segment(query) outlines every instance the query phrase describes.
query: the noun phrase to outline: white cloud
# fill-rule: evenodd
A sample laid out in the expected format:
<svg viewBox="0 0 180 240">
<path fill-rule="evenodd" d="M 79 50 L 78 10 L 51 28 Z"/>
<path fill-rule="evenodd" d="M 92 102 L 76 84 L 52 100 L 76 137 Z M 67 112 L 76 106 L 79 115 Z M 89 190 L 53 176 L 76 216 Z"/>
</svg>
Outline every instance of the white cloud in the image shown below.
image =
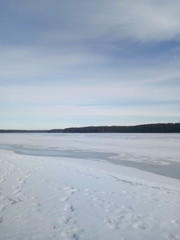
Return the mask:
<svg viewBox="0 0 180 240">
<path fill-rule="evenodd" d="M 120 32 L 123 25 L 123 31 L 122 35 L 139 40 L 145 41 L 158 40 L 167 40 L 180 37 L 180 14 L 179 16 L 180 8 L 180 2 L 176 0 L 169 1 L 167 0 L 161 1 L 163 0 L 146 0 L 148 1 L 140 0 L 134 1 L 130 0 L 121 2 L 119 4 L 120 15 L 117 14 L 117 20 L 111 23 L 119 27 Z"/>
<path fill-rule="evenodd" d="M 23 45 L 18 47 L 12 39 L 7 39 L 7 44 L 0 47 L 1 56 L 0 61 L 0 115 L 9 119 L 24 117 L 38 119 L 44 118 L 59 119 L 65 117 L 73 119 L 79 116 L 92 118 L 99 117 L 105 119 L 109 117 L 115 118 L 144 116 L 149 117 L 159 116 L 174 117 L 179 117 L 179 110 L 174 102 L 178 102 L 180 91 L 178 81 L 180 77 L 178 47 L 170 43 L 164 53 L 157 43 L 158 53 L 150 53 L 149 47 L 153 41 L 180 40 L 180 0 L 93 0 L 89 1 L 79 0 L 54 0 L 50 1 L 44 0 L 21 1 L 17 0 L 15 4 L 9 5 L 11 15 L 8 23 L 4 22 L 5 28 L 11 30 L 11 25 L 7 25 L 13 19 L 14 33 L 17 29 L 16 36 L 21 36 Z M 27 40 L 23 34 L 25 29 L 33 37 Z M 139 54 L 134 48 L 138 46 L 140 50 Z M 139 106 L 135 106 L 135 102 L 139 102 Z M 18 23 L 21 15 L 23 20 Z M 127 47 L 121 53 L 122 47 Z M 126 45 L 124 40 L 128 40 Z M 161 107 L 158 102 L 162 103 Z M 131 48 L 133 52 L 131 56 Z"/>
<path fill-rule="evenodd" d="M 24 80 L 28 79 L 32 77 L 36 78 L 36 79 L 40 76 L 44 76 L 45 79 L 47 74 L 52 75 L 50 76 L 61 74 L 65 70 L 75 67 L 79 67 L 83 68 L 84 66 L 93 65 L 103 64 L 109 62 L 108 58 L 102 56 L 95 53 L 87 52 L 89 51 L 84 52 L 78 48 L 78 52 L 74 47 L 73 49 L 63 48 L 59 49 L 56 51 L 50 51 L 45 48 L 26 48 L 20 47 L 18 48 L 8 48 L 0 49 L 1 55 L 0 63 L 0 67 L 1 71 L 0 76 L 1 79 L 11 77 L 14 79 L 16 79 L 24 77 Z"/>
<path fill-rule="evenodd" d="M 68 1 L 68 3 L 62 2 L 62 8 L 55 11 L 55 17 L 57 21 L 59 15 L 60 27 L 55 30 L 44 31 L 43 36 L 48 40 L 67 40 L 90 39 L 104 37 L 108 40 L 116 40 L 126 38 L 130 38 L 130 39 L 144 42 L 176 39 L 180 40 L 180 4 L 179 0 L 171 0 L 173 1 L 165 0 L 121 0 L 123 1 L 115 0 L 92 0 L 90 3 L 86 1 L 78 1 L 78 4 L 73 1 Z M 62 28 L 61 22 L 65 21 L 65 28 Z"/>
<path fill-rule="evenodd" d="M 75 82 L 64 84 L 58 83 L 45 85 L 36 86 L 34 83 L 34 86 L 7 86 L 1 87 L 0 92 L 0 97 L 1 101 L 7 108 L 16 105 L 14 104 L 21 105 L 34 106 L 38 105 L 41 106 L 66 105 L 83 104 L 85 105 L 90 104 L 90 105 L 94 104 L 98 105 L 109 104 L 115 104 L 126 105 L 126 103 L 131 102 L 131 104 L 134 102 L 145 103 L 150 102 L 161 102 L 167 103 L 167 101 L 174 102 L 179 101 L 179 87 L 175 86 L 150 85 L 145 83 L 138 83 L 137 81 L 125 82 L 113 82 L 109 81 L 105 82 L 92 82 L 84 83 L 75 81 Z"/>
<path fill-rule="evenodd" d="M 26 122 L 29 124 L 31 120 L 34 121 L 34 120 L 41 125 L 40 122 L 42 122 L 42 126 L 45 123 L 53 128 L 53 121 L 61 123 L 63 127 L 68 126 L 69 122 L 73 122 L 72 126 L 80 125 L 81 120 L 85 123 L 88 119 L 89 122 L 94 122 L 94 119 L 102 119 L 102 122 L 107 122 L 103 120 L 111 119 L 110 125 L 113 125 L 119 118 L 119 124 L 125 118 L 131 121 L 131 118 L 152 118 L 156 119 L 165 117 L 165 119 L 172 118 L 180 118 L 180 112 L 177 112 L 177 110 L 170 107 L 169 108 L 165 107 L 161 107 L 161 109 L 157 106 L 141 106 L 131 107 L 133 106 L 125 107 L 119 107 L 97 106 L 80 106 L 70 105 L 72 106 L 65 105 L 60 106 L 42 107 L 31 107 L 17 108 L 11 111 L 5 110 L 1 110 L 0 114 L 7 119 L 16 120 L 18 119 L 18 122 L 24 121 L 24 123 Z M 126 122 L 122 123 L 126 125 Z"/>
</svg>

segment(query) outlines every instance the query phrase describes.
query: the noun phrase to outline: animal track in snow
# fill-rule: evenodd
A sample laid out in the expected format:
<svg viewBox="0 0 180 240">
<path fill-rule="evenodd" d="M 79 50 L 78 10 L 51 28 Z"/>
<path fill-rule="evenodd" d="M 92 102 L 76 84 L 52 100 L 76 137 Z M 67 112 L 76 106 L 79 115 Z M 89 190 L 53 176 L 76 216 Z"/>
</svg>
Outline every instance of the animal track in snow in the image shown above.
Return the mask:
<svg viewBox="0 0 180 240">
<path fill-rule="evenodd" d="M 36 202 L 34 202 L 33 205 L 34 206 L 33 209 L 35 212 L 40 212 L 41 210 L 41 204 Z"/>
<path fill-rule="evenodd" d="M 64 189 L 68 195 L 72 195 L 77 192 L 78 192 L 78 189 L 72 187 L 66 186 L 68 187 L 63 187 L 63 191 Z"/>
<path fill-rule="evenodd" d="M 69 200 L 69 198 L 65 196 L 61 198 L 60 197 L 60 201 L 65 202 Z"/>
<path fill-rule="evenodd" d="M 122 206 L 121 208 L 111 213 L 109 217 L 104 219 L 104 221 L 110 229 L 120 229 L 121 227 L 129 225 L 131 227 L 135 229 L 139 229 L 144 230 L 149 226 L 146 224 L 144 224 L 148 221 L 144 221 L 144 216 L 134 214 L 134 211 L 132 207 L 130 206 Z"/>
<path fill-rule="evenodd" d="M 3 221 L 3 219 L 2 215 L 5 209 L 6 209 L 6 205 L 2 204 L 0 206 L 0 216 L 1 214 L 0 219 L 0 225 Z"/>
<path fill-rule="evenodd" d="M 9 200 L 11 204 L 16 204 L 22 202 L 22 200 L 18 198 L 19 199 L 13 199 L 8 197 L 8 201 Z"/>
<path fill-rule="evenodd" d="M 65 240 L 79 240 L 84 231 L 84 229 L 81 229 L 75 226 L 74 227 L 70 227 L 67 225 L 68 226 L 64 227 L 63 231 L 60 232 L 60 239 Z"/>
<path fill-rule="evenodd" d="M 68 231 L 62 231 L 60 235 L 62 240 L 79 240 L 79 235 L 75 233 Z"/>
<path fill-rule="evenodd" d="M 180 235 L 175 235 L 171 233 L 166 237 L 166 239 L 171 240 L 180 240 Z"/>
<path fill-rule="evenodd" d="M 75 210 L 76 209 L 72 206 L 74 205 L 66 204 L 63 209 L 65 211 L 74 212 Z"/>
<path fill-rule="evenodd" d="M 69 216 L 63 216 L 59 218 L 58 222 L 61 224 L 65 224 L 69 223 L 72 218 Z"/>
<path fill-rule="evenodd" d="M 6 209 L 6 205 L 2 204 L 0 206 L 0 213 L 4 211 Z"/>
</svg>

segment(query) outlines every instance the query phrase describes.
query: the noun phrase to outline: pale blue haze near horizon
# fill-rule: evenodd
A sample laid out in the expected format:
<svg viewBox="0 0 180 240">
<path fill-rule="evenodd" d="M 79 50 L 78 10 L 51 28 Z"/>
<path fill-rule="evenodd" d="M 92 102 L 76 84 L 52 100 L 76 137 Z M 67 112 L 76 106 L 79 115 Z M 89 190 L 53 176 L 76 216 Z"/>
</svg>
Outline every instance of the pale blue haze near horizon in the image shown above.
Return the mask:
<svg viewBox="0 0 180 240">
<path fill-rule="evenodd" d="M 83 0 L 30 0 L 10 0 L 4 1 L 0 0 L 0 117 L 0 129 L 42 129 L 61 128 L 73 126 L 100 125 L 133 125 L 146 123 L 169 122 L 180 122 L 180 0 L 93 0 L 89 1 Z"/>
</svg>

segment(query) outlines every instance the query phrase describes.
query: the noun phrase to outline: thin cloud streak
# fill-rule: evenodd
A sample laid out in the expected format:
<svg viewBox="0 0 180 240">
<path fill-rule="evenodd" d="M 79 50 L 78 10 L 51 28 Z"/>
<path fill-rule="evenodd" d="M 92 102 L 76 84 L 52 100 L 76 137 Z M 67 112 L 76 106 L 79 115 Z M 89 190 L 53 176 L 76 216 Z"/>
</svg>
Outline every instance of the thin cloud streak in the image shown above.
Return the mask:
<svg viewBox="0 0 180 240">
<path fill-rule="evenodd" d="M 36 6 L 34 1 L 28 4 L 28 8 L 33 12 L 36 17 L 45 15 L 47 19 L 52 20 L 53 18 L 56 24 L 55 30 L 45 31 L 42 30 L 43 37 L 49 41 L 76 41 L 82 39 L 91 39 L 104 37 L 108 40 L 116 40 L 124 38 L 130 38 L 139 41 L 157 41 L 175 39 L 175 38 L 179 39 L 180 35 L 180 18 L 179 14 L 180 10 L 180 5 L 178 0 L 174 0 L 170 1 L 166 0 L 149 0 L 145 1 L 141 0 L 137 1 L 125 0 L 127 1 L 112 0 L 114 1 L 106 0 L 93 0 L 89 2 L 80 1 L 76 2 L 72 0 L 70 1 L 52 1 L 50 5 L 48 1 L 37 1 Z M 64 22 L 64 27 L 62 27 L 62 22 Z M 44 19 L 45 23 L 48 20 Z M 35 6 L 35 12 L 34 9 L 34 4 Z"/>
<path fill-rule="evenodd" d="M 3 128 L 14 126 L 21 128 L 30 126 L 41 127 L 41 121 L 48 128 L 54 124 L 58 126 L 94 124 L 94 125 L 109 124 L 132 124 L 155 121 L 180 121 L 178 102 L 180 102 L 180 50 L 179 46 L 180 38 L 180 2 L 176 0 L 134 0 L 121 1 L 117 0 L 94 0 L 90 1 L 76 0 L 63 1 L 54 0 L 50 1 L 44 0 L 20 1 L 22 0 L 3 2 L 1 7 L 0 22 L 1 31 L 0 50 L 0 113 L 2 117 L 0 124 Z"/>
<path fill-rule="evenodd" d="M 53 128 L 57 126 L 60 127 L 68 127 L 72 126 L 71 123 L 75 118 L 76 120 L 75 126 L 79 126 L 79 122 L 90 123 L 88 124 L 93 125 L 97 120 L 103 123 L 105 118 L 118 120 L 122 123 L 122 119 L 126 119 L 126 122 L 122 124 L 127 125 L 131 124 L 130 119 L 142 118 L 143 119 L 150 118 L 155 120 L 159 118 L 164 119 L 171 119 L 180 117 L 180 113 L 177 113 L 177 109 L 173 109 L 170 107 L 167 115 L 167 107 L 161 107 L 161 111 L 159 111 L 159 107 L 150 107 L 152 106 L 146 107 L 147 106 L 128 107 L 124 108 L 124 107 L 101 107 L 97 106 L 91 107 L 86 107 L 70 106 L 64 105 L 66 106 L 44 107 L 29 107 L 16 109 L 11 111 L 11 113 L 6 110 L 0 112 L 2 115 L 8 117 L 9 119 L 13 116 L 14 120 L 18 122 L 23 120 L 26 122 L 25 127 L 28 128 L 28 124 L 27 124 L 30 120 L 34 118 L 42 121 L 42 127 L 46 122 L 46 128 Z M 47 122 L 51 122 L 51 123 L 55 122 L 56 125 L 47 124 Z M 108 121 L 108 124 L 113 125 L 113 123 Z M 59 125 L 57 125 L 57 119 L 59 119 Z M 1 121 L 4 119 L 2 117 Z"/>
<path fill-rule="evenodd" d="M 174 86 L 169 87 L 155 86 L 151 86 L 144 84 L 137 84 L 137 82 L 131 83 L 111 83 L 111 82 L 92 84 L 91 83 L 87 84 L 80 85 L 75 82 L 70 88 L 68 84 L 61 87 L 61 84 L 53 86 L 49 86 L 19 87 L 2 87 L 0 91 L 1 99 L 3 101 L 6 103 L 11 102 L 19 104 L 23 103 L 30 104 L 36 103 L 45 104 L 60 104 L 67 103 L 71 104 L 74 103 L 79 104 L 83 103 L 85 104 L 102 102 L 111 101 L 109 102 L 124 101 L 163 101 L 179 101 L 179 93 L 180 87 Z"/>
</svg>

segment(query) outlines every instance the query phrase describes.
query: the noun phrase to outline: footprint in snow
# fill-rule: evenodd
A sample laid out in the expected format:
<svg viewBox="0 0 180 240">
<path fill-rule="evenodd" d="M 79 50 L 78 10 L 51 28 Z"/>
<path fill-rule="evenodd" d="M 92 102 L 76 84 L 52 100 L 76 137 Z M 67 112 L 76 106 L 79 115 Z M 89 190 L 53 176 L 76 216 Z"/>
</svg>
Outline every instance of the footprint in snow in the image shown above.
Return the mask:
<svg viewBox="0 0 180 240">
<path fill-rule="evenodd" d="M 61 240 L 68 240 L 66 239 L 71 240 L 79 240 L 81 235 L 83 234 L 84 230 L 85 229 L 80 229 L 77 227 L 69 227 L 65 229 L 60 233 Z"/>
<path fill-rule="evenodd" d="M 71 240 L 79 240 L 79 235 L 75 233 L 67 232 L 63 231 L 61 234 L 61 239 L 64 240 L 68 240 L 66 239 Z"/>
<path fill-rule="evenodd" d="M 64 189 L 68 195 L 72 195 L 78 191 L 78 189 L 71 187 L 63 187 L 63 191 Z"/>
<path fill-rule="evenodd" d="M 3 212 L 5 210 L 6 206 L 7 205 L 2 205 L 4 204 L 0 205 L 0 212 Z"/>
<path fill-rule="evenodd" d="M 74 212 L 75 210 L 76 209 L 72 206 L 74 205 L 66 204 L 63 209 L 65 211 Z"/>
<path fill-rule="evenodd" d="M 175 235 L 171 233 L 167 236 L 169 237 L 165 237 L 169 240 L 179 240 L 180 238 L 180 236 L 179 235 Z"/>
<path fill-rule="evenodd" d="M 0 193 L 0 200 L 2 200 L 2 201 L 6 199 L 6 197 Z"/>
<path fill-rule="evenodd" d="M 133 224 L 133 228 L 138 229 L 145 230 L 147 227 L 145 223 L 141 222 L 136 222 L 138 223 Z"/>
<path fill-rule="evenodd" d="M 172 222 L 170 223 L 180 225 L 180 221 L 174 219 L 170 221 Z"/>
<path fill-rule="evenodd" d="M 69 198 L 67 197 L 62 197 L 60 200 L 60 201 L 65 202 L 69 200 Z"/>
<path fill-rule="evenodd" d="M 72 218 L 69 216 L 63 216 L 59 218 L 58 222 L 61 224 L 68 224 Z"/>
<path fill-rule="evenodd" d="M 40 212 L 41 210 L 41 204 L 39 203 L 33 203 L 33 207 L 34 205 L 33 210 L 36 212 Z"/>
</svg>

